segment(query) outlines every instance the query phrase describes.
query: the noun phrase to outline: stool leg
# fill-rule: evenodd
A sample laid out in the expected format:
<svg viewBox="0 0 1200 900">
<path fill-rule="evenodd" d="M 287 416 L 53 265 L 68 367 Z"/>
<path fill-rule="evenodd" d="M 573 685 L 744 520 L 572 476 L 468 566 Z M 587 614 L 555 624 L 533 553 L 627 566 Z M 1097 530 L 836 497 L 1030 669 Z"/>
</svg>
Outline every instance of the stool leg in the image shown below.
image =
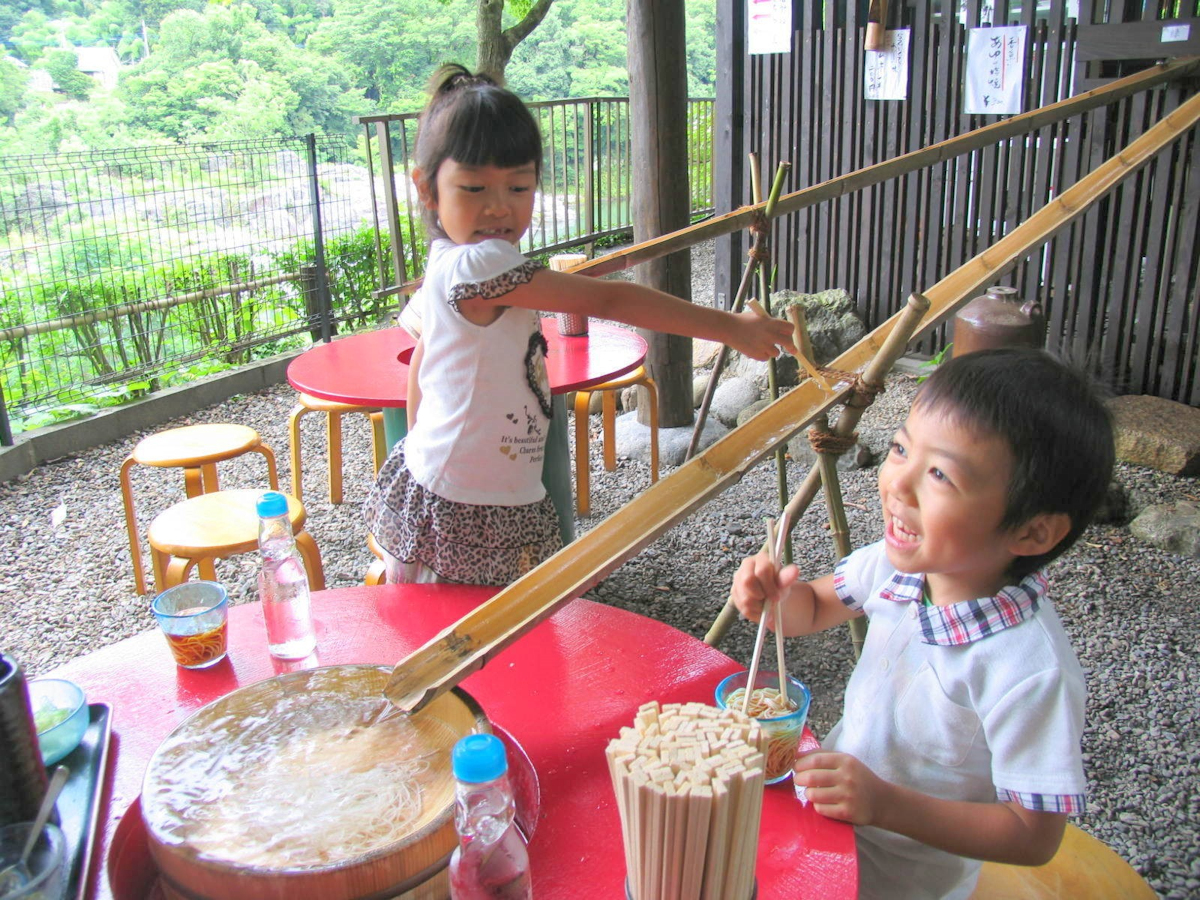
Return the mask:
<svg viewBox="0 0 1200 900">
<path fill-rule="evenodd" d="M 184 467 L 185 495 L 188 499 L 197 496 L 206 492 L 205 487 L 205 477 L 201 467 Z"/>
<path fill-rule="evenodd" d="M 588 414 L 591 391 L 577 391 L 575 399 L 576 477 L 576 502 L 579 515 L 588 515 L 590 508 L 590 493 Z"/>
<path fill-rule="evenodd" d="M 218 491 L 219 487 L 217 471 L 215 463 L 210 463 L 201 466 L 201 472 L 203 484 L 203 492 L 208 493 Z"/>
<path fill-rule="evenodd" d="M 306 530 L 302 530 L 295 537 L 297 547 L 305 564 L 311 591 L 325 590 L 325 579 L 320 554 L 315 542 Z"/>
<path fill-rule="evenodd" d="M 167 580 L 167 570 L 170 560 L 169 555 L 157 549 L 151 544 L 150 549 L 155 591 L 160 592 L 168 587 Z"/>
<path fill-rule="evenodd" d="M 342 438 L 341 413 L 329 412 L 327 416 L 328 464 L 330 499 L 331 503 L 340 504 L 343 500 L 342 467 Z"/>
<path fill-rule="evenodd" d="M 206 557 L 198 560 L 192 561 L 192 563 L 198 565 L 200 579 L 213 581 L 217 580 L 214 559 Z M 191 567 L 190 563 L 185 570 L 182 580 L 186 580 L 186 573 Z"/>
<path fill-rule="evenodd" d="M 611 389 L 602 391 L 602 407 L 603 457 L 606 470 L 612 472 L 616 467 L 615 434 L 616 390 Z"/>
<path fill-rule="evenodd" d="M 130 545 L 131 561 L 135 579 L 135 587 L 138 594 L 143 594 L 147 591 L 142 564 L 142 558 L 136 520 L 136 516 L 130 478 L 130 471 L 135 462 L 131 455 L 122 464 L 119 477 L 124 506 L 126 525 Z"/>
<path fill-rule="evenodd" d="M 658 393 L 656 383 L 647 376 L 644 381 L 650 406 L 650 436 L 651 458 L 651 483 L 655 483 L 659 476 Z"/>
<path fill-rule="evenodd" d="M 365 586 L 376 586 L 386 583 L 386 567 L 382 560 L 377 559 L 372 561 L 367 571 L 364 581 Z"/>
<path fill-rule="evenodd" d="M 302 404 L 297 404 L 292 410 L 289 416 L 290 463 L 291 473 L 291 494 L 299 500 L 302 500 L 302 478 L 301 455 L 300 420 L 310 410 Z"/>
<path fill-rule="evenodd" d="M 382 411 L 369 412 L 369 417 L 372 429 L 372 448 L 375 474 L 377 474 L 386 460 L 387 450 L 387 445 L 385 432 L 384 419 Z"/>
<path fill-rule="evenodd" d="M 266 445 L 260 443 L 257 447 L 253 448 L 252 452 L 257 452 L 264 456 L 267 465 L 268 473 L 268 482 L 272 490 L 279 490 L 277 467 L 274 452 Z"/>
<path fill-rule="evenodd" d="M 195 565 L 197 561 L 184 558 L 172 558 L 166 568 L 163 590 L 183 583 L 187 581 L 191 570 Z M 205 575 L 204 570 L 205 560 L 200 560 L 201 578 L 208 580 L 215 580 L 215 575 Z M 212 560 L 207 560 L 208 568 L 212 569 Z"/>
</svg>

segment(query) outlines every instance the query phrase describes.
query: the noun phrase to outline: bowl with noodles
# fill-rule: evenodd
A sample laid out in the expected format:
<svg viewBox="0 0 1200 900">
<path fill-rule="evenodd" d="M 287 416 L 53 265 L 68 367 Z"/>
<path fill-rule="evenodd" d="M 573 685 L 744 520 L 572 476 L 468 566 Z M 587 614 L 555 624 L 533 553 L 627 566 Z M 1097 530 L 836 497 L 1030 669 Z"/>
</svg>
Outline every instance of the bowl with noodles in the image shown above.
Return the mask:
<svg viewBox="0 0 1200 900">
<path fill-rule="evenodd" d="M 766 783 L 773 784 L 784 780 L 791 775 L 795 755 L 806 721 L 812 694 L 803 683 L 791 676 L 787 676 L 786 697 L 780 693 L 778 672 L 758 671 L 752 688 L 748 713 L 758 721 L 767 738 Z M 749 673 L 744 671 L 726 677 L 715 689 L 715 702 L 722 709 L 742 711 Z"/>
<path fill-rule="evenodd" d="M 453 821 L 455 786 L 449 752 L 458 737 L 492 729 L 480 706 L 459 687 L 444 693 L 415 715 L 394 715 L 382 694 L 392 668 L 367 665 L 344 665 L 302 670 L 246 685 L 194 713 L 162 742 L 147 767 L 140 800 L 150 851 L 168 895 L 194 900 L 253 900 L 285 896 L 292 900 L 362 900 L 448 896 L 447 860 L 458 841 Z"/>
</svg>

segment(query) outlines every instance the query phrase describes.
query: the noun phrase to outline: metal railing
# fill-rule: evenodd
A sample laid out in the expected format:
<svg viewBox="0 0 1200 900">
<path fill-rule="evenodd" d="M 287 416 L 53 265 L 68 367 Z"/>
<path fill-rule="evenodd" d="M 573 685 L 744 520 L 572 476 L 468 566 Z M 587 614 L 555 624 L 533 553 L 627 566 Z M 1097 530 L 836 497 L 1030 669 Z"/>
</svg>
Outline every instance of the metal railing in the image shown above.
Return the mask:
<svg viewBox="0 0 1200 900">
<path fill-rule="evenodd" d="M 375 326 L 395 303 L 394 295 L 423 271 L 425 240 L 407 172 L 417 116 L 364 117 L 379 130 L 364 159 L 344 138 L 311 135 L 249 142 L 228 142 L 0 159 L 0 444 L 12 444 L 14 433 L 90 412 L 331 336 L 342 326 Z M 527 252 L 547 252 L 588 242 L 629 229 L 630 158 L 627 99 L 592 98 L 531 104 L 546 136 L 545 168 L 533 226 L 520 245 Z M 688 123 L 693 209 L 699 215 L 712 209 L 712 101 L 690 101 Z"/>
<path fill-rule="evenodd" d="M 595 97 L 529 103 L 543 135 L 544 151 L 541 189 L 535 204 L 534 221 L 519 245 L 524 252 L 549 253 L 627 231 L 632 227 L 630 200 L 632 179 L 628 98 Z M 355 117 L 365 132 L 369 169 L 392 174 L 391 179 L 371 178 L 380 191 L 373 199 L 379 238 L 380 296 L 408 293 L 423 270 L 426 242 L 419 216 L 408 214 L 418 208 L 411 172 L 418 113 Z M 692 216 L 710 214 L 713 209 L 714 100 L 690 99 L 687 111 L 687 149 Z M 382 246 L 386 234 L 389 246 Z"/>
</svg>

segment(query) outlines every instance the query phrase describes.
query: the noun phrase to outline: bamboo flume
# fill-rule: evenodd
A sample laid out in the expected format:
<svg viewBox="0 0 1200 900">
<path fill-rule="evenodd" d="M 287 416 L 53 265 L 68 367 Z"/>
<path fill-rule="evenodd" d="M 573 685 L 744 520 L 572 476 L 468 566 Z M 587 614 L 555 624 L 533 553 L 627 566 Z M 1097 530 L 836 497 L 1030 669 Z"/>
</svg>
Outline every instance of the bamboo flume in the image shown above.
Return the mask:
<svg viewBox="0 0 1200 900">
<path fill-rule="evenodd" d="M 403 711 L 416 711 L 456 684 L 571 599 L 581 595 L 687 515 L 741 479 L 765 455 L 841 401 L 854 389 L 845 380 L 827 390 L 810 378 L 667 477 L 657 482 L 598 526 L 418 648 L 395 667 L 384 694 Z M 1003 238 L 926 290 L 930 306 L 920 320 L 915 334 L 928 330 L 1052 235 L 1200 121 L 1200 98 L 1197 94 L 1118 153 L 1068 189 Z M 859 373 L 875 358 L 906 313 L 901 310 L 833 361 L 834 369 Z"/>
</svg>

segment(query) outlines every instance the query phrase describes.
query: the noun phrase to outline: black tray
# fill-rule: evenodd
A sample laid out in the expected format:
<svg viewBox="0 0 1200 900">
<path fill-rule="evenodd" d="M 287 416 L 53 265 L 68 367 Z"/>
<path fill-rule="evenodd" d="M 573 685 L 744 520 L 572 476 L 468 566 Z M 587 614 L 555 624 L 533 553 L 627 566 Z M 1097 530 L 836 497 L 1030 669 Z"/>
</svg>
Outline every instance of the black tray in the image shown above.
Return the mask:
<svg viewBox="0 0 1200 900">
<path fill-rule="evenodd" d="M 79 745 L 60 761 L 71 771 L 56 804 L 59 823 L 66 839 L 69 864 L 66 896 L 75 900 L 84 900 L 87 888 L 87 877 L 94 846 L 94 840 L 110 742 L 111 724 L 111 707 L 105 703 L 91 703 L 89 707 L 89 723 Z M 51 774 L 58 765 L 50 767 Z"/>
</svg>

